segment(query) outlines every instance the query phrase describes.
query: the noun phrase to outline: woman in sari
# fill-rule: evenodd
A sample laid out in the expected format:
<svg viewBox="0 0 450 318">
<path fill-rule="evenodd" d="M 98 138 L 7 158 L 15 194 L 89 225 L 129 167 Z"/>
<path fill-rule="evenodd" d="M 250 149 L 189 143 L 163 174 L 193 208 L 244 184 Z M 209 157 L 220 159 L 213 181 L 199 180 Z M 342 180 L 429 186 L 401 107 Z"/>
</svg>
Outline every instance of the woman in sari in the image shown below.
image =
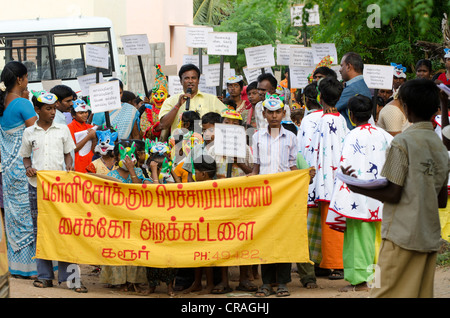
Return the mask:
<svg viewBox="0 0 450 318">
<path fill-rule="evenodd" d="M 137 109 L 133 105 L 126 103 L 122 103 L 121 109 L 115 110 L 110 112 L 110 122 L 112 127 L 117 131 L 119 136 L 119 140 L 128 139 L 140 139 L 138 124 L 139 116 L 140 115 Z M 106 124 L 105 115 L 104 113 L 97 113 L 93 115 L 92 122 L 93 125 L 102 126 Z M 123 88 L 123 84 L 119 79 L 120 91 L 120 96 L 122 100 Z M 118 80 L 116 79 L 110 79 L 113 80 Z"/>
<path fill-rule="evenodd" d="M 37 118 L 34 108 L 30 101 L 22 97 L 23 92 L 27 90 L 28 80 L 27 68 L 21 63 L 14 60 L 6 64 L 1 74 L 0 83 L 0 136 L 3 184 L 3 199 L 5 214 L 5 228 L 7 236 L 9 271 L 13 275 L 30 278 L 37 274 L 36 263 L 33 259 L 36 247 L 33 232 L 33 223 L 30 208 L 30 204 L 28 192 L 28 180 L 26 176 L 22 158 L 18 154 L 22 141 L 23 132 L 25 128 L 33 125 Z"/>
</svg>

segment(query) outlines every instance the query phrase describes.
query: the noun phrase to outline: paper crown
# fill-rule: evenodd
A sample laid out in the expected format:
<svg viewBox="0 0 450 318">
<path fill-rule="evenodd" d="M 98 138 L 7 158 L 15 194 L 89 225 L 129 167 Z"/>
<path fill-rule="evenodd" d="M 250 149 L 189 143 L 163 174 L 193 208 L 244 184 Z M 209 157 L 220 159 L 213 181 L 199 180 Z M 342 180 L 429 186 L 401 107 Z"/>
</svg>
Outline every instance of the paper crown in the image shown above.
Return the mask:
<svg viewBox="0 0 450 318">
<path fill-rule="evenodd" d="M 406 80 L 406 67 L 403 67 L 402 64 L 391 63 L 391 66 L 394 66 L 394 76 L 398 78 L 405 78 Z"/>
<path fill-rule="evenodd" d="M 267 96 L 266 94 L 266 98 L 264 102 L 263 103 L 263 107 L 271 111 L 273 111 L 284 108 L 284 104 L 282 100 L 276 95 L 271 95 Z"/>
<path fill-rule="evenodd" d="M 227 108 L 221 112 L 221 117 L 225 118 L 234 119 L 242 120 L 242 117 L 240 113 L 233 109 Z"/>
<path fill-rule="evenodd" d="M 51 93 L 44 90 L 40 91 L 36 91 L 32 90 L 31 92 L 36 98 L 39 102 L 50 105 L 55 103 L 58 99 L 56 95 Z"/>
<path fill-rule="evenodd" d="M 85 101 L 81 99 L 76 99 L 78 100 L 73 101 L 73 107 L 76 113 L 77 112 L 83 112 L 91 110 L 91 107 L 88 105 L 87 105 Z"/>
<path fill-rule="evenodd" d="M 450 49 L 449 48 L 445 48 L 444 50 L 445 54 L 444 58 L 450 58 Z"/>
<path fill-rule="evenodd" d="M 242 81 L 243 81 L 243 77 L 240 75 L 238 76 L 233 76 L 229 77 L 226 81 L 227 84 L 238 83 Z"/>
<path fill-rule="evenodd" d="M 156 74 L 155 83 L 152 89 L 152 92 L 157 92 L 158 90 L 162 90 L 166 92 L 168 92 L 168 82 L 164 74 L 161 69 L 161 67 L 159 64 L 155 66 L 156 68 Z"/>
</svg>

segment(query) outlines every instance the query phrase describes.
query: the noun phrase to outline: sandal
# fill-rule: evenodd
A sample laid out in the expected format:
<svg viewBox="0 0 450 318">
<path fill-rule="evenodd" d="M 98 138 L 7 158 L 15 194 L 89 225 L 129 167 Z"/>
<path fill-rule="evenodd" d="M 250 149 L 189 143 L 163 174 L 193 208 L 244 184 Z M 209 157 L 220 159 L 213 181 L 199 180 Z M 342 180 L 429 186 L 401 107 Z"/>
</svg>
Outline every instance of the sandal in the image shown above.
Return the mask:
<svg viewBox="0 0 450 318">
<path fill-rule="evenodd" d="M 226 287 L 221 284 L 219 284 L 212 289 L 211 293 L 214 294 L 225 294 L 230 292 L 234 290 L 228 286 L 226 286 Z"/>
<path fill-rule="evenodd" d="M 333 270 L 328 277 L 331 280 L 337 280 L 344 279 L 344 271 L 340 269 L 338 270 Z"/>
<path fill-rule="evenodd" d="M 256 290 L 255 297 L 267 297 L 274 294 L 274 292 L 271 286 L 267 284 L 263 284 L 257 291 Z"/>
<path fill-rule="evenodd" d="M 258 290 L 257 286 L 253 284 L 253 283 L 248 280 L 247 280 L 240 282 L 238 286 L 237 285 L 236 290 L 250 292 L 254 292 Z"/>
<path fill-rule="evenodd" d="M 35 281 L 34 279 L 33 285 L 34 287 L 41 288 L 53 287 L 53 283 L 52 280 L 44 280 L 46 279 L 40 280 L 41 279 L 36 279 Z"/>
<path fill-rule="evenodd" d="M 87 293 L 88 291 L 88 290 L 81 282 L 81 285 L 78 287 L 74 287 L 70 289 L 78 293 Z"/>
<path fill-rule="evenodd" d="M 288 290 L 286 285 L 284 284 L 280 284 L 277 290 L 276 295 L 278 297 L 285 297 L 290 296 L 290 292 Z"/>
</svg>

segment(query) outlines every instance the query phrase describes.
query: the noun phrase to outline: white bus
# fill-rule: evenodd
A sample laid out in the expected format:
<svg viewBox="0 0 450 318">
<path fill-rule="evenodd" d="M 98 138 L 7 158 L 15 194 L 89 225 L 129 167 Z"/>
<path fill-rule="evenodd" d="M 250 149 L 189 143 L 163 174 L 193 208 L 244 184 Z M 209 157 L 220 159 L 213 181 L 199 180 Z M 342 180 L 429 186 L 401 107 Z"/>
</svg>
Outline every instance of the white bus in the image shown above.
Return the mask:
<svg viewBox="0 0 450 318">
<path fill-rule="evenodd" d="M 94 67 L 86 66 L 85 59 L 85 45 L 90 44 L 109 48 L 109 69 L 99 69 L 105 79 L 120 74 L 118 52 L 115 36 L 112 23 L 109 19 L 101 17 L 75 17 L 66 18 L 0 21 L 0 72 L 5 64 L 12 60 L 20 61 L 28 68 L 29 90 L 42 90 L 42 81 L 61 80 L 63 84 L 70 86 L 75 91 L 79 90 L 78 77 L 97 72 Z"/>
</svg>

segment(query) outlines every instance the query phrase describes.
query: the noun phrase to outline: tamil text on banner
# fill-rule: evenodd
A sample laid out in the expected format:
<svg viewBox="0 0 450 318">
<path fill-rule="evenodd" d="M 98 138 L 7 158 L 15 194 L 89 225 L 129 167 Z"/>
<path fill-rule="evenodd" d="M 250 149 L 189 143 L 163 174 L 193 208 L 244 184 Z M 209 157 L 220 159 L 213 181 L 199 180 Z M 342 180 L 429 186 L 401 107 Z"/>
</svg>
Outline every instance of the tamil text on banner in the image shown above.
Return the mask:
<svg viewBox="0 0 450 318">
<path fill-rule="evenodd" d="M 103 265 L 127 265 L 178 268 L 212 266 L 229 266 L 291 262 L 309 262 L 309 257 L 306 222 L 307 216 L 307 193 L 309 181 L 308 169 L 275 174 L 233 178 L 182 184 L 123 184 L 91 175 L 74 172 L 52 171 L 38 172 L 38 219 L 37 258 L 82 264 Z"/>
</svg>

